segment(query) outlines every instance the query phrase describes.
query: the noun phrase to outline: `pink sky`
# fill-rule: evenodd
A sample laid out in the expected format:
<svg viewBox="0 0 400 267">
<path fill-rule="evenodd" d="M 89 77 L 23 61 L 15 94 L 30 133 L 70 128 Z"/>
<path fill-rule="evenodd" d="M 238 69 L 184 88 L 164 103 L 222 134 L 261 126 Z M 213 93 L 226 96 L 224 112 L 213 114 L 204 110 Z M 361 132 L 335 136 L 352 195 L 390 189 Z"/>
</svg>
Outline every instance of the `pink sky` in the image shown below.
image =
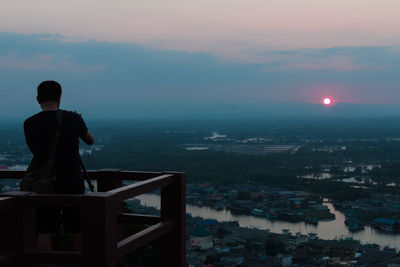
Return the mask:
<svg viewBox="0 0 400 267">
<path fill-rule="evenodd" d="M 24 41 L 18 49 L 7 35 L 3 35 L 5 51 L 0 51 L 0 67 L 15 71 L 16 78 L 19 71 L 39 70 L 43 74 L 54 70 L 58 73 L 72 73 L 71 82 L 76 82 L 74 74 L 82 72 L 98 76 L 100 86 L 104 86 L 100 79 L 109 74 L 109 65 L 119 70 L 131 69 L 137 60 L 144 60 L 143 66 L 149 63 L 164 66 L 165 70 L 149 80 L 121 76 L 120 88 L 127 88 L 136 84 L 136 89 L 164 79 L 164 71 L 170 71 L 175 62 L 185 62 L 185 67 L 176 72 L 169 84 L 163 83 L 154 87 L 143 99 L 165 92 L 165 97 L 174 97 L 174 89 L 178 96 L 187 95 L 187 100 L 200 99 L 215 99 L 219 101 L 240 101 L 305 102 L 320 103 L 326 95 L 338 102 L 373 103 L 400 103 L 400 91 L 398 75 L 400 68 L 400 0 L 111 0 L 1 0 L 0 15 L 0 32 L 29 34 L 20 38 L 34 41 L 33 45 Z M 183 51 L 205 51 L 198 54 L 161 52 L 172 62 L 164 62 L 156 50 L 148 49 L 149 58 L 133 58 L 128 62 L 124 60 L 127 55 L 117 58 L 118 64 L 114 66 L 113 52 L 119 57 L 119 42 L 137 43 L 149 48 Z M 63 45 L 70 45 L 67 41 L 86 41 L 91 39 L 114 42 L 106 45 L 114 48 L 102 54 L 87 50 L 72 49 L 66 52 Z M 45 43 L 42 36 L 28 36 L 33 33 L 59 34 L 64 37 L 63 41 L 57 40 L 55 44 Z M 142 73 L 144 77 L 151 76 L 155 70 L 151 68 Z M 185 83 L 181 83 L 181 73 L 190 73 Z M 85 46 L 98 47 L 95 42 L 81 42 Z M 52 47 L 58 52 L 49 52 L 43 45 Z M 135 55 L 135 44 L 128 49 Z M 205 66 L 202 75 L 198 75 L 199 68 Z M 9 84 L 15 84 L 15 79 L 10 78 Z M 117 70 L 112 76 L 125 72 Z M 100 59 L 92 63 L 88 58 Z M 91 57 L 85 58 L 86 53 L 92 53 Z M 215 61 L 209 54 L 217 56 Z M 138 72 L 143 69 L 139 63 Z"/>
<path fill-rule="evenodd" d="M 115 0 L 111 1 L 99 0 L 72 0 L 64 1 L 44 0 L 26 1 L 2 0 L 0 11 L 0 31 L 24 33 L 56 33 L 75 38 L 133 42 L 144 44 L 158 48 L 194 51 L 205 51 L 240 59 L 251 55 L 253 51 L 276 49 L 317 48 L 340 46 L 395 46 L 400 44 L 400 0 L 245 0 L 157 0 Z"/>
</svg>

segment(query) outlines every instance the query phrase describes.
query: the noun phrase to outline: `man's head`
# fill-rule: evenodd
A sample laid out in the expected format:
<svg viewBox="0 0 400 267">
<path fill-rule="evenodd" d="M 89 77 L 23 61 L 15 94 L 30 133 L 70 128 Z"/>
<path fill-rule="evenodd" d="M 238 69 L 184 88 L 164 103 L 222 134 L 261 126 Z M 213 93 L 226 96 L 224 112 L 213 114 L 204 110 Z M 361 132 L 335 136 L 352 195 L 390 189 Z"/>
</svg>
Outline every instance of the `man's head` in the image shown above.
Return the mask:
<svg viewBox="0 0 400 267">
<path fill-rule="evenodd" d="M 58 82 L 54 81 L 42 81 L 37 88 L 37 99 L 40 104 L 47 102 L 55 102 L 59 103 L 61 98 L 62 90 L 61 86 Z"/>
</svg>

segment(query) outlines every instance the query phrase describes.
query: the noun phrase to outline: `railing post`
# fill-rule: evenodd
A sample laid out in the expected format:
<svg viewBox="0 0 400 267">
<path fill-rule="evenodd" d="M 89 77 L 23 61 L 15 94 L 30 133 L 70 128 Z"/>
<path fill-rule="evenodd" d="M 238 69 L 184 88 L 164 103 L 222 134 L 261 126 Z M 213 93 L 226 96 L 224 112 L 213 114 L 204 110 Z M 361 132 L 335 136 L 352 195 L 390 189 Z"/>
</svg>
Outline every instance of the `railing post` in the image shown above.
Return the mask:
<svg viewBox="0 0 400 267">
<path fill-rule="evenodd" d="M 118 169 L 103 169 L 99 171 L 99 177 L 97 180 L 97 191 L 100 192 L 105 192 L 122 187 L 123 185 L 123 179 L 122 181 L 120 174 L 119 176 L 120 170 Z M 121 225 L 116 227 L 118 227 L 118 237 L 119 239 L 123 238 L 123 226 Z M 118 209 L 118 212 L 121 213 L 123 212 L 123 202 L 121 202 L 116 209 Z"/>
<path fill-rule="evenodd" d="M 17 258 L 19 262 L 18 266 L 30 266 L 26 260 L 24 256 L 26 253 L 34 248 L 35 242 L 36 224 L 34 207 L 32 207 L 26 199 L 33 192 L 24 192 L 17 191 L 13 192 L 10 192 L 5 195 L 17 198 L 19 209 L 14 212 L 16 216 L 15 224 L 9 227 L 12 228 L 7 229 L 13 236 L 12 238 L 17 241 L 15 244 L 15 251 L 17 254 Z"/>
<path fill-rule="evenodd" d="M 12 198 L 12 202 L 6 201 L 10 203 L 6 206 L 8 207 L 3 207 L 0 211 L 0 255 L 2 255 L 10 253 L 14 254 L 18 249 L 18 239 L 14 236 L 20 232 L 20 230 L 18 226 L 20 209 L 20 199 Z M 5 198 L 9 199 L 6 196 L 0 195 L 0 197 L 4 199 L 0 199 L 0 204 L 3 203 Z M 2 264 L 0 261 L 0 266 Z"/>
<path fill-rule="evenodd" d="M 161 239 L 161 266 L 167 267 L 172 266 L 181 267 L 186 266 L 186 246 L 185 242 L 186 222 L 185 182 L 185 173 L 172 173 L 175 177 L 175 181 L 172 185 L 162 188 L 161 193 L 161 214 L 162 220 L 170 219 L 174 219 L 175 223 L 175 227 L 174 230 L 165 235 Z"/>
<path fill-rule="evenodd" d="M 109 194 L 105 193 L 91 193 L 83 197 L 81 212 L 82 232 L 82 240 L 83 266 L 88 267 L 114 267 L 118 266 L 117 244 L 118 240 L 117 215 L 118 209 L 117 210 L 118 204 L 109 197 Z"/>
</svg>

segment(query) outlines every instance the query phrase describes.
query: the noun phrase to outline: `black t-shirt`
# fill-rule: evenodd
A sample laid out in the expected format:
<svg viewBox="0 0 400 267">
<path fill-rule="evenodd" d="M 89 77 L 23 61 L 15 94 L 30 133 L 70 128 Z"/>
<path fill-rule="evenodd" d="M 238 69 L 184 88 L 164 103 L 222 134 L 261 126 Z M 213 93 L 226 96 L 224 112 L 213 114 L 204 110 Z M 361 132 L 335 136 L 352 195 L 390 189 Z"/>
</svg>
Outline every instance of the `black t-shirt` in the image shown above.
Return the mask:
<svg viewBox="0 0 400 267">
<path fill-rule="evenodd" d="M 67 111 L 63 111 L 63 116 L 61 128 L 61 135 L 59 139 L 59 144 L 57 149 L 55 162 L 56 174 L 56 185 L 55 187 L 56 193 L 84 193 L 84 185 L 83 180 L 80 174 L 81 170 L 79 156 L 79 138 L 85 136 L 88 130 L 83 119 L 76 113 Z M 34 157 L 37 164 L 35 167 L 43 166 L 47 160 L 48 156 L 51 138 L 55 133 L 57 129 L 56 111 L 42 111 L 27 119 L 24 123 L 24 130 L 26 142 Z"/>
</svg>

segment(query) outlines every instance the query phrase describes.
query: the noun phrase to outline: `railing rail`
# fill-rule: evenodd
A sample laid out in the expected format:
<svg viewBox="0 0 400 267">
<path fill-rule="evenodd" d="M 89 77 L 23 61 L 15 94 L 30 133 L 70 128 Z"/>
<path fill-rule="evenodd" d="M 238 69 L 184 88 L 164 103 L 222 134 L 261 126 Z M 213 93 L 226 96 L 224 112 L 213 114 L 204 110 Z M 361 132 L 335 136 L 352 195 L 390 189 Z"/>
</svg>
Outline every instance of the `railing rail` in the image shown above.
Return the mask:
<svg viewBox="0 0 400 267">
<path fill-rule="evenodd" d="M 51 195 L 17 191 L 0 194 L 0 266 L 26 266 L 39 263 L 80 263 L 84 266 L 111 267 L 118 266 L 118 258 L 157 238 L 161 239 L 161 266 L 185 266 L 185 177 L 184 173 L 138 172 L 134 171 L 102 170 L 99 171 L 88 171 L 90 178 L 97 181 L 97 192 L 75 195 Z M 80 252 L 66 251 L 34 251 L 35 219 L 35 207 L 80 207 L 81 213 L 82 248 Z M 123 201 L 127 199 L 161 188 L 161 216 L 122 213 Z M 128 237 L 122 237 L 119 230 L 121 224 L 132 223 L 151 225 L 145 229 Z M 0 180 L 6 178 L 22 178 L 24 171 L 16 171 L 0 170 Z M 139 181 L 139 182 L 122 187 L 122 180 Z"/>
</svg>

